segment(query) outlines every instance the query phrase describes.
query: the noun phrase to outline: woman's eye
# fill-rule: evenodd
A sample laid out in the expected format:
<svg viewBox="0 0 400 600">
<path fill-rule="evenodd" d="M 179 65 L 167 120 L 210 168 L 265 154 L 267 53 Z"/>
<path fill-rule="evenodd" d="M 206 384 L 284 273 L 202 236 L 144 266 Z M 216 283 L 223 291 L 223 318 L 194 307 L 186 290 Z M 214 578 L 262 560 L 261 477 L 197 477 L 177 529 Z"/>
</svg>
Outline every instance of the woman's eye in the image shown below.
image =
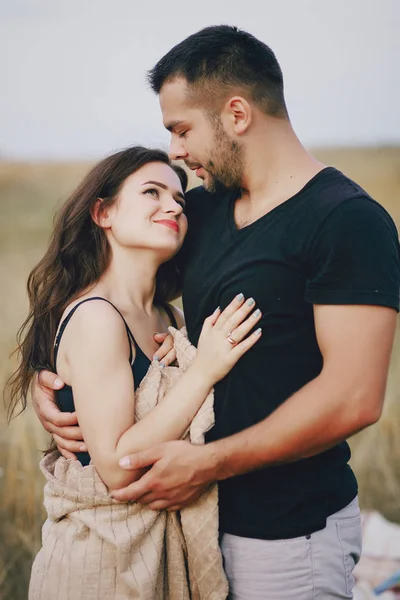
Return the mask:
<svg viewBox="0 0 400 600">
<path fill-rule="evenodd" d="M 185 201 L 181 200 L 177 199 L 179 200 L 175 200 L 177 204 L 178 204 L 183 208 L 181 209 L 185 210 Z"/>
<path fill-rule="evenodd" d="M 182 138 L 184 139 L 186 137 L 187 131 L 185 131 L 180 133 L 179 132 L 178 137 L 182 139 Z"/>
<path fill-rule="evenodd" d="M 154 188 L 151 188 L 147 190 L 146 189 L 144 193 L 147 194 L 152 195 L 156 197 L 158 197 L 158 190 Z"/>
</svg>

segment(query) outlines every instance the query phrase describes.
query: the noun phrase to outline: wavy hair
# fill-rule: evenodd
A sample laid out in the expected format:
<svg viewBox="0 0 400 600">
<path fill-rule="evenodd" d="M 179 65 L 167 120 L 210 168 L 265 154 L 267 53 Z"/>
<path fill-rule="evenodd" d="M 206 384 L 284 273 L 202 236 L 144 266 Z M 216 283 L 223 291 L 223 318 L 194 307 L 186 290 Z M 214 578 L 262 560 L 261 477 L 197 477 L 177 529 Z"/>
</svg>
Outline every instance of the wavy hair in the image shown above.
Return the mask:
<svg viewBox="0 0 400 600">
<path fill-rule="evenodd" d="M 29 314 L 17 334 L 19 366 L 8 381 L 9 399 L 6 403 L 8 419 L 12 418 L 19 403 L 23 404 L 20 413 L 26 408 L 28 392 L 34 373 L 42 368 L 53 369 L 52 350 L 57 328 L 63 312 L 69 303 L 97 282 L 108 266 L 111 258 L 110 247 L 104 230 L 95 223 L 92 216 L 97 199 L 102 198 L 102 210 L 114 203 L 123 184 L 128 177 L 148 163 L 157 162 L 165 163 L 175 170 L 185 192 L 188 181 L 187 175 L 183 168 L 171 164 L 167 154 L 160 150 L 137 146 L 120 151 L 105 158 L 91 170 L 55 216 L 53 232 L 45 255 L 30 273 L 27 284 L 29 303 Z M 160 266 L 156 278 L 155 304 L 161 306 L 179 296 L 181 286 L 180 269 L 175 257 Z"/>
</svg>

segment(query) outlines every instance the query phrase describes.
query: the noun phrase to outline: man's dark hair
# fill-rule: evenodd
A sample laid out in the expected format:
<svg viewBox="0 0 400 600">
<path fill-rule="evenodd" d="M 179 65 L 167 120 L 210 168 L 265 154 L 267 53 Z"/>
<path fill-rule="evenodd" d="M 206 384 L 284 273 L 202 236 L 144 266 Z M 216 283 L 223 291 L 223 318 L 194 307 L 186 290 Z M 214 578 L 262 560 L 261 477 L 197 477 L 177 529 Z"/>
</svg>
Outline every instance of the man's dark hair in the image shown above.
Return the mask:
<svg viewBox="0 0 400 600">
<path fill-rule="evenodd" d="M 159 93 L 163 85 L 177 77 L 183 77 L 189 85 L 191 98 L 198 104 L 212 104 L 214 109 L 223 101 L 231 90 L 238 88 L 248 93 L 250 98 L 266 113 L 276 117 L 287 118 L 282 71 L 273 51 L 265 44 L 252 35 L 233 26 L 222 25 L 207 27 L 190 36 L 171 49 L 148 73 L 148 80 L 154 92 Z"/>
</svg>

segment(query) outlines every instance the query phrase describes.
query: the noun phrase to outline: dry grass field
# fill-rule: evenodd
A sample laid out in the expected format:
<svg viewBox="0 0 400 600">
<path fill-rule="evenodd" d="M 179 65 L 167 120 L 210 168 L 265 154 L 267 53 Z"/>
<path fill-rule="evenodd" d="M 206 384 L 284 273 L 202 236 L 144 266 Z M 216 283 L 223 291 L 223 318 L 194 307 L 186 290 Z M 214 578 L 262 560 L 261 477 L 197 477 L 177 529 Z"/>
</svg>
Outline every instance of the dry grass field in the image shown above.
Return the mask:
<svg viewBox="0 0 400 600">
<path fill-rule="evenodd" d="M 8 358 L 15 345 L 16 332 L 26 313 L 25 281 L 30 270 L 41 256 L 46 245 L 55 206 L 64 199 L 88 168 L 86 164 L 9 164 L 0 162 L 0 279 L 2 292 L 0 296 L 0 384 L 1 390 L 15 363 Z M 32 559 L 40 544 L 40 527 L 43 519 L 42 502 L 43 481 L 37 465 L 47 440 L 32 411 L 28 410 L 8 427 L 0 410 L 0 599 L 23 600 L 27 597 L 27 586 Z M 353 456 L 352 463 L 359 479 L 361 503 L 365 507 L 376 507 L 389 518 L 400 522 L 400 440 L 398 432 L 400 425 L 400 342 L 398 338 L 393 357 L 384 415 L 379 423 L 352 439 Z M 315 151 L 315 155 L 327 164 L 336 166 L 365 187 L 367 191 L 386 207 L 400 228 L 400 148 L 383 149 L 355 149 Z"/>
</svg>

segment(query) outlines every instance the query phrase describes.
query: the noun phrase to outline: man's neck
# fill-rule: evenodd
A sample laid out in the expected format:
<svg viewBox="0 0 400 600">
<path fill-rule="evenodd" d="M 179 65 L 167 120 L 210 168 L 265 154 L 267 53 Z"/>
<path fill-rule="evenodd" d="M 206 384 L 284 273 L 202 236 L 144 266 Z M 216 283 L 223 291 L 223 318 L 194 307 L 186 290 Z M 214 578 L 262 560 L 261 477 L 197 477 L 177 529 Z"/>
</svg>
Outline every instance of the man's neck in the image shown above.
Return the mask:
<svg viewBox="0 0 400 600">
<path fill-rule="evenodd" d="M 325 166 L 310 155 L 302 145 L 295 134 L 289 122 L 279 122 L 268 130 L 268 135 L 263 135 L 262 126 L 258 135 L 253 135 L 251 142 L 247 144 L 246 153 L 246 167 L 241 196 L 235 207 L 235 218 L 239 227 L 250 223 L 296 194 Z"/>
</svg>

